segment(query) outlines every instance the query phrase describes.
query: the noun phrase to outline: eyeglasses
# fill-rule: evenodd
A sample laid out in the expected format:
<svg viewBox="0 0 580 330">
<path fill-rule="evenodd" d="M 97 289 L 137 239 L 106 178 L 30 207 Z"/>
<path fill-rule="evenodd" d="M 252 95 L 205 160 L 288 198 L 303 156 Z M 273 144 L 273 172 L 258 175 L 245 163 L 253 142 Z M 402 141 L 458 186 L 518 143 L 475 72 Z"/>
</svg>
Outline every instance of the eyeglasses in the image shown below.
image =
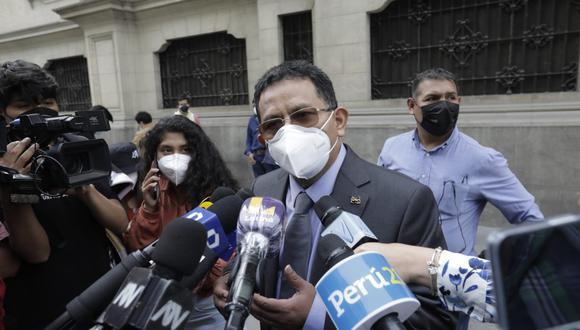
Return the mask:
<svg viewBox="0 0 580 330">
<path fill-rule="evenodd" d="M 306 107 L 293 112 L 290 114 L 288 119 L 284 118 L 274 118 L 263 121 L 258 127 L 259 132 L 266 141 L 274 137 L 278 130 L 284 126 L 288 120 L 292 124 L 298 125 L 304 127 L 314 127 L 319 121 L 319 112 L 324 111 L 324 112 L 333 111 L 334 108 L 321 109 L 314 107 Z"/>
</svg>

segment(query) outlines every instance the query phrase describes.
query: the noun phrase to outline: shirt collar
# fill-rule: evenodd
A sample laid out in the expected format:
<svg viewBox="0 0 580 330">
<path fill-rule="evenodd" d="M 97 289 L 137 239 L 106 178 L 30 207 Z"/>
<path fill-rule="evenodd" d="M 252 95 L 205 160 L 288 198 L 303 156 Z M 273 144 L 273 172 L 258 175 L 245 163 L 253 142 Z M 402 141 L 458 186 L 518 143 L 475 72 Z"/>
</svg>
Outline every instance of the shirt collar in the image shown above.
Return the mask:
<svg viewBox="0 0 580 330">
<path fill-rule="evenodd" d="M 440 145 L 431 150 L 427 151 L 421 143 L 418 134 L 418 130 L 416 127 L 412 135 L 411 136 L 413 144 L 417 149 L 421 149 L 428 152 L 433 152 L 438 151 L 438 150 L 447 148 L 448 146 L 453 144 L 457 141 L 459 134 L 459 130 L 457 126 L 455 126 L 452 133 L 446 141 Z"/>
<path fill-rule="evenodd" d="M 306 189 L 302 188 L 295 179 L 294 177 L 290 176 L 289 183 L 289 194 L 293 203 L 300 192 L 305 191 L 312 200 L 316 202 L 322 197 L 331 194 L 339 171 L 346 156 L 346 147 L 341 143 L 340 146 L 340 150 L 337 158 L 331 166 L 319 179 Z"/>
</svg>

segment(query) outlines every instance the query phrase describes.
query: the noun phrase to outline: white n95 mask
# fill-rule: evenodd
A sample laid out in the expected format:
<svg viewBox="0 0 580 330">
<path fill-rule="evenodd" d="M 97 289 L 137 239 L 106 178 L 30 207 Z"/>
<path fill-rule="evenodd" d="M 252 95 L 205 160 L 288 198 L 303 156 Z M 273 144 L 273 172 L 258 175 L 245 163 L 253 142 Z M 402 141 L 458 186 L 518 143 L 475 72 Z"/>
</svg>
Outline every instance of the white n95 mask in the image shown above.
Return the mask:
<svg viewBox="0 0 580 330">
<path fill-rule="evenodd" d="M 338 141 L 338 137 L 332 148 L 328 136 L 323 130 L 335 112 L 332 112 L 330 117 L 321 128 L 313 127 L 308 128 L 297 125 L 289 124 L 282 126 L 272 139 L 266 142 L 271 156 L 279 166 L 295 177 L 301 179 L 310 179 L 318 174 L 324 167 L 328 161 L 332 149 Z"/>
<path fill-rule="evenodd" d="M 158 166 L 163 175 L 164 175 L 172 182 L 177 186 L 183 182 L 187 171 L 191 156 L 183 154 L 176 153 L 171 155 L 164 156 L 158 160 Z"/>
</svg>

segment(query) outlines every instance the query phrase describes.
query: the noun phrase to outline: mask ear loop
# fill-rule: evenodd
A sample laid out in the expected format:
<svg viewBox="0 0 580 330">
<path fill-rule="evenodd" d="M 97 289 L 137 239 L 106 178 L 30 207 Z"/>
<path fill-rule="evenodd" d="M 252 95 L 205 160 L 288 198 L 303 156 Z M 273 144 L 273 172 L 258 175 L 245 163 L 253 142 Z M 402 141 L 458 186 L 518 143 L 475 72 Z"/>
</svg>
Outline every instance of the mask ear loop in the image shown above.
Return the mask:
<svg viewBox="0 0 580 330">
<path fill-rule="evenodd" d="M 456 211 L 456 219 L 457 223 L 463 242 L 463 247 L 458 253 L 464 253 L 467 247 L 465 237 L 463 231 L 460 220 L 460 212 L 458 207 L 456 197 L 455 182 L 452 180 L 447 180 L 449 181 L 444 181 L 443 186 L 441 197 L 439 199 L 437 203 L 439 206 L 445 195 L 445 190 L 447 183 L 451 184 L 453 191 L 453 198 L 454 204 Z M 442 223 L 441 214 L 439 214 L 439 221 L 441 227 Z"/>
<path fill-rule="evenodd" d="M 334 114 L 334 113 L 336 109 L 335 109 L 331 111 L 331 114 L 324 124 L 323 123 L 322 127 L 319 129 L 324 132 L 324 129 L 326 125 L 327 125 Z M 328 153 L 332 152 L 332 151 L 336 145 L 337 145 L 340 138 L 340 136 L 337 136 L 337 138 L 334 143 L 329 150 Z"/>
</svg>

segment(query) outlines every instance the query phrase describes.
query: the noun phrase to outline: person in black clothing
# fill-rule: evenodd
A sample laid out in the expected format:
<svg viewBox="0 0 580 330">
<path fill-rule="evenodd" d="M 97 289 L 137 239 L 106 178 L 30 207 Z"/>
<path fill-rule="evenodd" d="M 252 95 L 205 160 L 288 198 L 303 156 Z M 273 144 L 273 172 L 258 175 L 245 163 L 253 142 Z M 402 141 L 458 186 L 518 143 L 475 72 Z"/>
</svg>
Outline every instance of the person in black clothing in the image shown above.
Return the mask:
<svg viewBox="0 0 580 330">
<path fill-rule="evenodd" d="M 125 230 L 128 222 L 125 212 L 108 185 L 108 179 L 103 182 L 67 190 L 64 194 L 57 196 L 42 194 L 38 204 L 14 204 L 2 198 L 4 218 L 10 232 L 10 244 L 15 253 L 22 258 L 19 273 L 6 281 L 5 322 L 7 329 L 42 329 L 64 311 L 68 302 L 110 269 L 112 250 L 105 234 L 105 227 L 120 236 Z M 52 76 L 35 64 L 19 60 L 0 64 L 0 115 L 8 122 L 25 112 L 41 106 L 58 111 L 59 107 L 56 98 L 57 83 Z M 0 159 L 0 165 L 12 168 L 22 173 L 30 172 L 30 162 L 37 147 L 29 138 L 7 144 L 6 152 Z M 47 239 L 50 246 L 45 246 L 41 255 L 36 256 L 31 252 L 38 239 L 12 230 L 11 223 L 25 222 L 36 229 L 38 237 Z M 10 187 L 2 185 L 1 190 L 6 191 Z"/>
</svg>

